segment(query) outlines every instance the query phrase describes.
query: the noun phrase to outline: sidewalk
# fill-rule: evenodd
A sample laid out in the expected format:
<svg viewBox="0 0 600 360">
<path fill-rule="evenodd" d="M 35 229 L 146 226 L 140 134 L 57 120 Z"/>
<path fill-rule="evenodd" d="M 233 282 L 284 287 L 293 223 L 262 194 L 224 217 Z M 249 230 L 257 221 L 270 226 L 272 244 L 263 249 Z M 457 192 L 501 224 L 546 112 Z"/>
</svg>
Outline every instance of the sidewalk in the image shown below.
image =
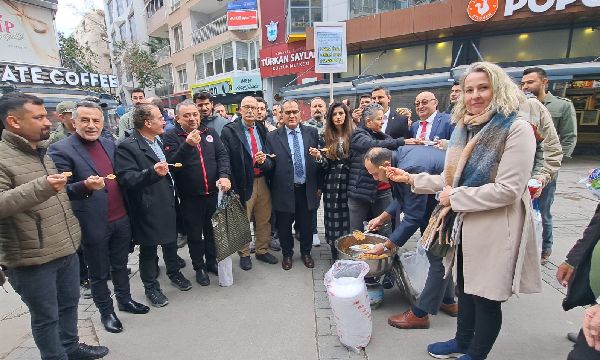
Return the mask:
<svg viewBox="0 0 600 360">
<path fill-rule="evenodd" d="M 126 330 L 120 334 L 111 334 L 104 331 L 92 300 L 80 300 L 80 335 L 85 342 L 104 345 L 110 348 L 108 359 L 224 359 L 265 360 L 274 359 L 360 359 L 379 360 L 402 359 L 410 360 L 431 359 L 425 351 L 427 343 L 452 338 L 457 321 L 443 314 L 431 318 L 432 329 L 403 331 L 387 325 L 387 317 L 408 308 L 396 289 L 386 290 L 384 304 L 373 312 L 373 338 L 363 354 L 349 353 L 338 341 L 322 279 L 330 264 L 329 248 L 325 245 L 313 250 L 316 265 L 312 272 L 304 267 L 296 250 L 293 269 L 286 272 L 279 265 L 269 265 L 253 260 L 254 269 L 245 273 L 238 267 L 238 256 L 234 255 L 234 286 L 227 288 L 218 287 L 216 276 L 211 276 L 211 285 L 203 288 L 194 282 L 191 291 L 181 292 L 170 285 L 164 271 L 159 280 L 171 303 L 165 308 L 152 308 L 148 315 L 135 315 L 117 312 Z M 566 332 L 578 330 L 582 319 L 582 308 L 564 313 L 561 307 L 564 290 L 554 280 L 556 268 L 587 225 L 597 203 L 577 182 L 592 166 L 599 166 L 596 158 L 578 158 L 565 164 L 560 174 L 556 200 L 553 208 L 555 245 L 550 264 L 543 269 L 544 293 L 511 298 L 503 307 L 503 329 L 489 359 L 565 359 L 572 345 L 565 338 Z M 8 285 L 9 294 L 0 293 L 0 360 L 36 360 L 40 357 L 30 335 L 28 311 Z M 137 270 L 137 253 L 129 257 L 133 271 L 131 284 L 134 299 L 146 302 Z M 189 263 L 182 271 L 190 280 L 194 279 L 186 247 L 178 251 Z M 319 232 L 323 233 L 321 211 Z"/>
</svg>

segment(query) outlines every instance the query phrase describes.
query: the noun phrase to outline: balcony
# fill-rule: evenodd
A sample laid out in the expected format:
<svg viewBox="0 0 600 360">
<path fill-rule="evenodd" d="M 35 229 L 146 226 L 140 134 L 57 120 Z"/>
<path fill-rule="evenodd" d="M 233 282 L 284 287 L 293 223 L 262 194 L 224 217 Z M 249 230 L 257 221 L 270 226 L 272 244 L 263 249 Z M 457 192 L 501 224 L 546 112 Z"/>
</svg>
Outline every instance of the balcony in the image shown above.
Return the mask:
<svg viewBox="0 0 600 360">
<path fill-rule="evenodd" d="M 159 62 L 170 57 L 171 53 L 170 45 L 167 45 L 153 53 L 153 55 L 155 58 L 157 62 Z"/>
<path fill-rule="evenodd" d="M 165 3 L 168 0 L 147 0 L 145 7 L 147 20 L 147 31 L 149 36 L 165 38 L 168 38 L 167 13 Z"/>
<path fill-rule="evenodd" d="M 223 33 L 227 32 L 227 16 L 225 15 L 211 22 L 200 28 L 194 31 L 192 35 L 193 39 L 193 44 L 196 45 L 204 42 Z"/>
</svg>

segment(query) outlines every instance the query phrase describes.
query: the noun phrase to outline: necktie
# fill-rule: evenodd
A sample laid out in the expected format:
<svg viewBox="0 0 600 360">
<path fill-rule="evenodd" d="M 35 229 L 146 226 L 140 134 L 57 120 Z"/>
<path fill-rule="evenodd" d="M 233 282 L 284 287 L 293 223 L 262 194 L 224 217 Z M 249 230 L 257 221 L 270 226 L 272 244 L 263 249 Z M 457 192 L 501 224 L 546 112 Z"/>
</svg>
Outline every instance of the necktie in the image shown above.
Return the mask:
<svg viewBox="0 0 600 360">
<path fill-rule="evenodd" d="M 258 147 L 255 135 L 254 134 L 254 128 L 252 127 L 248 127 L 249 135 L 250 135 L 251 147 L 252 158 L 253 168 L 254 175 L 256 176 L 260 175 L 261 172 L 259 168 L 254 167 L 256 160 L 255 158 L 258 151 Z"/>
<path fill-rule="evenodd" d="M 292 130 L 291 133 L 293 137 L 294 158 L 293 163 L 294 161 L 294 167 L 295 175 L 299 178 L 303 177 L 304 175 L 304 171 L 302 162 L 302 158 L 300 152 L 300 148 L 299 141 L 297 136 L 297 132 L 294 130 Z"/>
<path fill-rule="evenodd" d="M 423 139 L 424 140 L 426 135 L 427 127 L 427 121 L 421 121 L 420 123 L 422 128 L 419 137 L 419 139 Z"/>
</svg>

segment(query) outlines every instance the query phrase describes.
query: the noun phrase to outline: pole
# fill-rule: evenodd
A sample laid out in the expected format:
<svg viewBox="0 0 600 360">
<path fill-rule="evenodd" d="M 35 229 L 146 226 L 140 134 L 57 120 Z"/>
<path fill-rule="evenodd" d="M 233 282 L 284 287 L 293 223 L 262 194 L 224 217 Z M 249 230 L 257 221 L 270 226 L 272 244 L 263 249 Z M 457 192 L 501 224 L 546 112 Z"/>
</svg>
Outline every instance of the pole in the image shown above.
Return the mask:
<svg viewBox="0 0 600 360">
<path fill-rule="evenodd" d="M 334 97 L 333 92 L 334 94 L 333 87 L 333 73 L 329 73 L 330 83 L 330 98 L 329 105 L 333 104 L 334 100 Z"/>
</svg>

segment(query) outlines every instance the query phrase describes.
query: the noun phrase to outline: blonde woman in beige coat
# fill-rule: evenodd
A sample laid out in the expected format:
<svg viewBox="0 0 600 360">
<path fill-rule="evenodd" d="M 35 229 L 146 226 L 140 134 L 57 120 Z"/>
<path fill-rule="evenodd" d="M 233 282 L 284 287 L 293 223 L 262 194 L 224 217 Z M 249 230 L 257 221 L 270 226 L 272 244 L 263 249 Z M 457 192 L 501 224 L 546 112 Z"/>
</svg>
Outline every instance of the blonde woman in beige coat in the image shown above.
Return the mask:
<svg viewBox="0 0 600 360">
<path fill-rule="evenodd" d="M 439 203 L 423 236 L 423 245 L 431 251 L 445 253 L 445 262 L 448 272 L 453 267 L 456 274 L 459 311 L 455 339 L 429 345 L 428 353 L 435 358 L 486 359 L 499 333 L 502 321 L 501 304 L 514 294 L 541 292 L 539 253 L 536 244 L 531 213 L 531 200 L 526 185 L 531 176 L 536 146 L 534 133 L 523 112 L 518 113 L 518 108 L 526 99 L 503 70 L 494 64 L 482 62 L 473 64 L 469 67 L 461 84 L 463 94 L 453 111 L 453 122 L 457 124 L 449 144 L 444 173 L 437 175 L 422 174 L 412 175 L 400 169 L 387 169 L 388 177 L 393 181 L 410 183 L 415 193 L 428 194 L 436 193 Z"/>
</svg>

